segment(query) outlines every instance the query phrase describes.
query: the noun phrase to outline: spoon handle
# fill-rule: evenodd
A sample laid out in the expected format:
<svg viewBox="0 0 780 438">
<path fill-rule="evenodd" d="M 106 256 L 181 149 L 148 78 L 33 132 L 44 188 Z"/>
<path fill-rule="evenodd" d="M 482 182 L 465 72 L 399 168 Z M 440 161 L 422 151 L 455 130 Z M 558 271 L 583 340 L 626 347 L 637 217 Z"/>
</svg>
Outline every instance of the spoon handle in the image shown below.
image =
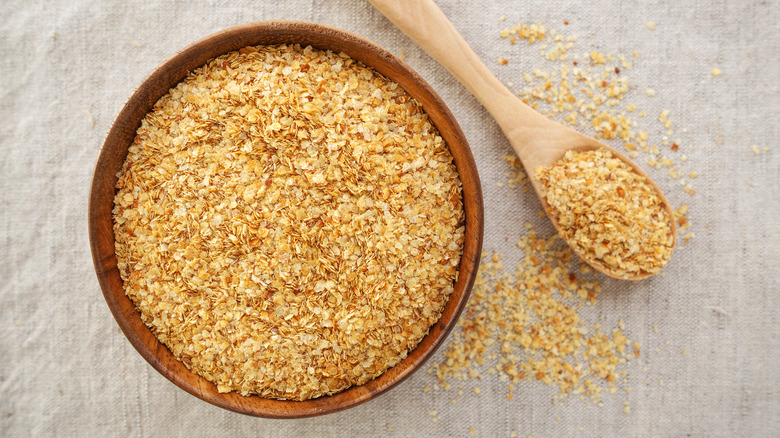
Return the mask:
<svg viewBox="0 0 780 438">
<path fill-rule="evenodd" d="M 493 116 L 510 141 L 513 148 L 529 170 L 540 164 L 546 165 L 559 158 L 565 150 L 570 148 L 572 137 L 582 141 L 579 137 L 587 138 L 546 118 L 525 104 L 501 83 L 478 57 L 434 2 L 430 0 L 368 0 L 403 32 L 441 64 L 471 92 Z"/>
</svg>

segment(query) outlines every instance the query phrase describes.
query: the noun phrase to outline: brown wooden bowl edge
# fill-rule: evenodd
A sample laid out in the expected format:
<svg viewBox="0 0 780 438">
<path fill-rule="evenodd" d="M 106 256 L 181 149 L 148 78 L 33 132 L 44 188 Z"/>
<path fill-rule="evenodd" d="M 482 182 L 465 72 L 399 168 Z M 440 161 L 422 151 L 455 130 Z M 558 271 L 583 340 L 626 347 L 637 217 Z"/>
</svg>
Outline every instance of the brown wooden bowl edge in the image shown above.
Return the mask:
<svg viewBox="0 0 780 438">
<path fill-rule="evenodd" d="M 95 165 L 89 200 L 89 235 L 94 264 L 103 295 L 120 328 L 139 354 L 166 378 L 189 393 L 214 405 L 240 413 L 271 418 L 300 418 L 336 412 L 369 400 L 397 385 L 418 369 L 441 345 L 454 326 L 467 301 L 476 276 L 480 258 L 483 233 L 483 203 L 481 187 L 475 163 L 464 134 L 451 112 L 438 95 L 417 73 L 389 52 L 366 39 L 343 30 L 315 23 L 288 21 L 250 23 L 230 28 L 208 36 L 184 48 L 158 66 L 134 92 L 119 112 L 107 135 Z M 129 112 L 140 111 L 139 105 L 151 106 L 159 97 L 147 96 L 148 87 L 168 75 L 167 81 L 175 80 L 171 86 L 181 81 L 187 74 L 171 79 L 175 61 L 190 53 L 203 51 L 202 45 L 214 39 L 222 39 L 222 45 L 230 45 L 230 40 L 241 41 L 233 50 L 252 44 L 250 40 L 262 35 L 269 36 L 268 29 L 278 36 L 289 36 L 291 32 L 323 30 L 328 33 L 326 37 L 341 37 L 343 44 L 351 44 L 372 50 L 386 66 L 418 84 L 436 106 L 437 117 L 450 124 L 447 141 L 448 147 L 461 148 L 456 163 L 463 187 L 464 205 L 466 209 L 466 235 L 468 239 L 465 243 L 456 290 L 460 299 L 456 302 L 448 302 L 444 310 L 451 309 L 445 320 L 445 313 L 407 358 L 372 381 L 332 395 L 301 402 L 266 399 L 256 396 L 250 396 L 279 407 L 250 407 L 244 402 L 248 398 L 235 393 L 215 394 L 208 387 L 211 383 L 187 370 L 195 378 L 192 382 L 173 371 L 159 360 L 160 348 L 171 354 L 141 322 L 147 333 L 142 337 L 130 322 L 132 316 L 123 311 L 119 300 L 130 302 L 139 322 L 140 317 L 123 290 L 116 291 L 108 279 L 109 271 L 117 270 L 115 256 L 112 251 L 106 255 L 104 240 L 102 249 L 100 242 L 110 235 L 113 246 L 113 227 L 97 227 L 101 217 L 98 194 L 108 189 L 100 176 L 116 183 L 116 176 L 106 175 L 111 169 L 100 168 L 110 157 L 109 143 L 129 128 L 123 118 Z M 427 339 L 432 339 L 422 354 L 414 355 Z M 198 67 L 215 56 L 208 56 L 188 70 Z M 463 180 L 464 171 L 473 177 L 468 181 Z M 429 110 L 434 109 L 425 107 L 426 111 L 436 124 Z M 153 338 L 154 349 L 150 345 L 149 336 Z M 367 65 L 379 71 L 375 66 L 363 61 Z M 453 138 L 458 146 L 451 146 Z M 201 53 L 197 61 L 206 56 Z M 350 53 L 353 58 L 362 60 Z"/>
</svg>

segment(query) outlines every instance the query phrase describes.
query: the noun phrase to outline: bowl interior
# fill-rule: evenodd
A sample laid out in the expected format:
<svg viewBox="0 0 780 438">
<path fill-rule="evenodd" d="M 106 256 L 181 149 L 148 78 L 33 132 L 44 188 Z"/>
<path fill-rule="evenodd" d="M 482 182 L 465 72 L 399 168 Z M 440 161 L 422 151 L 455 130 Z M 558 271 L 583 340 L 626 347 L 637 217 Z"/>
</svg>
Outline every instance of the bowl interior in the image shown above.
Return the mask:
<svg viewBox="0 0 780 438">
<path fill-rule="evenodd" d="M 155 369 L 184 390 L 212 404 L 241 413 L 274 418 L 311 416 L 338 411 L 365 401 L 387 390 L 400 382 L 430 357 L 453 327 L 467 300 L 475 278 L 481 251 L 483 228 L 483 208 L 481 187 L 473 157 L 461 129 L 442 100 L 420 76 L 392 54 L 367 40 L 342 30 L 314 23 L 285 21 L 246 24 L 219 32 L 192 44 L 165 61 L 138 87 L 117 116 L 107 136 L 97 161 L 90 192 L 89 209 L 89 234 L 94 264 L 100 285 L 109 307 L 123 332 L 137 350 Z M 251 45 L 264 45 L 294 43 L 345 53 L 396 82 L 421 103 L 451 151 L 462 183 L 466 222 L 465 243 L 454 290 L 439 320 L 417 346 L 405 359 L 375 379 L 361 386 L 354 386 L 334 395 L 305 401 L 285 401 L 228 393 L 219 393 L 215 385 L 188 370 L 154 335 L 142 321 L 132 301 L 125 295 L 115 256 L 112 211 L 117 177 L 142 119 L 158 100 L 189 73 L 219 55 Z"/>
</svg>

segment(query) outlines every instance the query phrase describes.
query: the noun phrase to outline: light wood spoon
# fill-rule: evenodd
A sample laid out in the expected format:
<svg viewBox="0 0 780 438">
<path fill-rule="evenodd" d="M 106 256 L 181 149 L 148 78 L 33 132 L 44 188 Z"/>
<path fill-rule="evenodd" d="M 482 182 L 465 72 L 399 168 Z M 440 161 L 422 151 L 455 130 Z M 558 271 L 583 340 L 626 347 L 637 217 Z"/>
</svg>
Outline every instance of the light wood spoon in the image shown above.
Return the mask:
<svg viewBox="0 0 780 438">
<path fill-rule="evenodd" d="M 541 201 L 544 208 L 557 230 L 561 230 L 545 198 L 542 184 L 534 175 L 538 166 L 548 167 L 561 159 L 568 150 L 606 149 L 626 163 L 638 174 L 644 177 L 657 192 L 667 211 L 673 238 L 672 249 L 676 243 L 676 226 L 671 206 L 661 190 L 644 171 L 623 155 L 609 146 L 549 119 L 529 107 L 504 86 L 490 71 L 469 46 L 438 7 L 432 0 L 367 0 L 408 36 L 456 77 L 482 104 L 496 120 L 524 165 L 530 181 Z M 594 263 L 575 249 L 579 256 L 596 269 L 613 278 L 636 280 L 653 275 L 648 273 L 627 278 L 614 276 L 599 265 Z"/>
</svg>

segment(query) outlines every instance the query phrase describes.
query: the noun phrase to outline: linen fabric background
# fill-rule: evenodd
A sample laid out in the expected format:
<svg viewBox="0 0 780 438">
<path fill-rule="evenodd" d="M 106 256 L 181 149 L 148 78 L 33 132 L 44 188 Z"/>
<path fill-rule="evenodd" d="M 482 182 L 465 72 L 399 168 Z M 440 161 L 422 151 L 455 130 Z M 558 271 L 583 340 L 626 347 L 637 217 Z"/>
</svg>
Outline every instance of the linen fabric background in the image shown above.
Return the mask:
<svg viewBox="0 0 780 438">
<path fill-rule="evenodd" d="M 466 381 L 462 398 L 453 391 L 422 391 L 437 381 L 423 370 L 380 397 L 347 411 L 310 419 L 276 420 L 247 417 L 217 408 L 185 393 L 151 368 L 118 330 L 98 287 L 89 249 L 86 220 L 88 191 L 95 160 L 111 122 L 135 87 L 163 60 L 196 39 L 237 24 L 272 19 L 306 20 L 337 26 L 367 38 L 399 55 L 425 78 L 447 103 L 470 141 L 480 172 L 485 195 L 485 250 L 504 253 L 506 267 L 513 267 L 522 255 L 513 244 L 526 233 L 523 223 L 531 221 L 542 236 L 553 235 L 552 226 L 537 215 L 540 205 L 532 193 L 503 186 L 508 168 L 502 157 L 513 152 L 497 125 L 479 103 L 449 74 L 366 2 L 349 0 L 223 1 L 3 1 L 0 5 L 0 239 L 0 436 L 300 436 L 509 436 L 515 430 L 518 436 L 777 436 L 780 432 L 780 152 L 776 138 L 780 137 L 780 6 L 777 1 L 698 0 L 490 1 L 438 0 L 438 4 L 489 68 L 518 91 L 523 85 L 522 72 L 544 65 L 537 45 L 511 44 L 498 33 L 513 24 L 543 22 L 548 28 L 580 37 L 570 52 L 640 53 L 625 74 L 636 87 L 629 100 L 648 112 L 645 118 L 634 115 L 639 129 L 647 130 L 656 145 L 665 133 L 657 115 L 669 108 L 675 134 L 689 160 L 679 167 L 701 174 L 691 181 L 699 193 L 691 197 L 665 173 L 637 160 L 663 188 L 675 207 L 687 202 L 695 238 L 678 249 L 663 275 L 635 283 L 599 278 L 604 289 L 597 303 L 580 311 L 589 325 L 600 320 L 607 331 L 623 319 L 627 337 L 642 344 L 641 360 L 626 366 L 630 391 L 604 395 L 602 407 L 573 397 L 555 401 L 556 389 L 531 380 L 518 384 L 513 401 L 506 399 L 506 384 L 485 372 L 482 381 Z M 427 366 L 443 359 L 441 349 Z M 498 65 L 497 57 L 509 58 L 509 65 Z M 654 32 L 646 27 L 649 20 L 658 23 Z M 643 92 L 647 87 L 657 91 L 651 98 Z"/>
</svg>

